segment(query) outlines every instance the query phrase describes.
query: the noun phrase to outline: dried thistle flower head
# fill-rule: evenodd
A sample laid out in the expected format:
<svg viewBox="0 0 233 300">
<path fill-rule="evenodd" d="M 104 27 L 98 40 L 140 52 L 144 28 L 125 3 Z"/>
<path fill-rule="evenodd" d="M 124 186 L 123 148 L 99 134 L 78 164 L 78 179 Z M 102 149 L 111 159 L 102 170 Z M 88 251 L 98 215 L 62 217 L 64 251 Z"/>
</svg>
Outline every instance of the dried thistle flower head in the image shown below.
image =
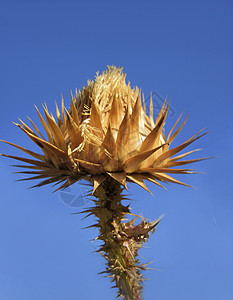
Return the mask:
<svg viewBox="0 0 233 300">
<path fill-rule="evenodd" d="M 33 187 L 37 187 L 52 183 L 61 185 L 56 189 L 63 189 L 82 179 L 88 180 L 93 185 L 94 205 L 82 212 L 96 217 L 96 224 L 89 226 L 99 228 L 99 234 L 97 238 L 103 242 L 98 251 L 107 259 L 107 269 L 103 272 L 109 274 L 118 289 L 118 296 L 126 300 L 140 300 L 144 276 L 140 273 L 146 269 L 146 264 L 141 264 L 137 256 L 140 249 L 155 229 L 160 220 L 160 218 L 151 223 L 142 218 L 142 222 L 136 225 L 137 216 L 132 220 L 127 220 L 126 215 L 131 215 L 129 206 L 124 206 L 121 201 L 126 198 L 121 194 L 126 186 L 127 181 L 134 182 L 149 191 L 143 180 L 148 180 L 162 187 L 161 182 L 171 182 L 186 185 L 168 174 L 183 174 L 192 173 L 191 169 L 175 168 L 203 159 L 180 160 L 197 150 L 190 151 L 182 154 L 177 154 L 203 135 L 198 133 L 180 145 L 170 149 L 171 144 L 186 122 L 187 117 L 176 130 L 175 128 L 181 117 L 180 116 L 166 137 L 163 129 L 169 108 L 165 101 L 156 119 L 153 116 L 153 103 L 151 99 L 149 116 L 146 114 L 145 101 L 141 102 L 141 91 L 137 88 L 133 89 L 125 81 L 126 75 L 122 73 L 122 69 L 114 67 L 110 67 L 100 75 L 98 73 L 94 81 L 88 81 L 87 85 L 73 97 L 70 109 L 66 111 L 62 98 L 61 113 L 56 105 L 57 121 L 49 112 L 47 106 L 44 106 L 45 119 L 36 108 L 47 136 L 46 138 L 29 117 L 32 129 L 22 121 L 17 126 L 42 150 L 43 154 L 39 154 L 9 142 L 5 142 L 23 151 L 33 158 L 26 158 L 8 155 L 2 155 L 26 163 L 26 165 L 15 165 L 27 170 L 18 173 L 28 174 L 33 176 L 22 180 L 37 179 L 43 180 Z"/>
<path fill-rule="evenodd" d="M 141 93 L 138 88 L 132 89 L 129 82 L 127 85 L 125 79 L 126 75 L 122 73 L 122 69 L 111 66 L 104 72 L 96 77 L 94 81 L 88 81 L 87 85 L 72 98 L 72 103 L 69 111 L 64 108 L 64 103 L 62 98 L 61 113 L 56 105 L 57 121 L 49 112 L 47 106 L 44 106 L 45 119 L 36 108 L 38 115 L 47 135 L 46 139 L 30 118 L 33 129 L 20 120 L 20 124 L 16 124 L 31 140 L 39 146 L 44 154 L 39 154 L 9 142 L 5 142 L 18 148 L 34 158 L 32 159 L 7 155 L 3 155 L 23 162 L 28 165 L 16 165 L 27 170 L 20 173 L 35 175 L 27 179 L 39 179 L 43 180 L 34 187 L 39 187 L 50 183 L 61 184 L 58 189 L 62 189 L 82 179 L 93 182 L 93 192 L 109 176 L 119 182 L 125 187 L 127 181 L 134 182 L 149 191 L 143 180 L 148 180 L 162 187 L 159 182 L 171 182 L 186 185 L 168 174 L 182 174 L 191 173 L 191 169 L 173 168 L 195 162 L 202 159 L 179 160 L 197 150 L 190 151 L 180 155 L 174 156 L 203 135 L 196 134 L 177 147 L 170 149 L 171 144 L 184 125 L 187 119 L 175 130 L 175 128 L 181 117 L 177 121 L 166 138 L 163 129 L 169 106 L 164 103 L 156 119 L 153 118 L 153 104 L 151 98 L 149 117 L 146 113 L 144 98 L 142 107 Z"/>
</svg>

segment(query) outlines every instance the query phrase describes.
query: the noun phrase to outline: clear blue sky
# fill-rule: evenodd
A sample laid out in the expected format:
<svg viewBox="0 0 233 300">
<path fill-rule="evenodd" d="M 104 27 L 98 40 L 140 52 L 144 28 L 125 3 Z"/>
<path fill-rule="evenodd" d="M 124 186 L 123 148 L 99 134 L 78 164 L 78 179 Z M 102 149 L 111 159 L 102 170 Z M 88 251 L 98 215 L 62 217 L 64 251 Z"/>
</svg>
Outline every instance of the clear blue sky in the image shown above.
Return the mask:
<svg viewBox="0 0 233 300">
<path fill-rule="evenodd" d="M 183 141 L 204 127 L 213 131 L 188 149 L 204 148 L 197 156 L 217 156 L 217 158 L 196 164 L 195 168 L 208 174 L 188 175 L 181 178 L 189 184 L 195 186 L 197 190 L 169 184 L 167 191 L 151 186 L 154 197 L 137 187 L 130 186 L 130 197 L 134 200 L 131 205 L 134 213 L 141 213 L 152 220 L 164 213 L 165 217 L 141 254 L 145 258 L 144 262 L 153 261 L 152 267 L 159 270 L 146 272 L 149 279 L 145 284 L 144 298 L 160 300 L 233 300 L 233 220 L 232 169 L 233 95 L 232 91 L 233 75 L 233 1 L 41 1 L 1 1 L 0 8 L 0 85 L 1 113 L 0 124 L 0 137 L 28 147 L 35 148 L 12 123 L 19 117 L 26 121 L 27 115 L 35 119 L 38 125 L 34 104 L 40 107 L 44 100 L 54 112 L 54 99 L 59 100 L 62 92 L 66 103 L 70 104 L 70 90 L 80 89 L 98 70 L 103 71 L 109 63 L 123 67 L 132 85 L 139 85 L 147 98 L 151 91 L 172 100 L 173 115 L 168 116 L 167 129 L 185 108 L 185 114 L 191 113 L 189 120 L 176 143 Z M 94 252 L 98 244 L 89 242 L 98 234 L 94 229 L 85 230 L 80 229 L 93 223 L 92 219 L 81 221 L 81 216 L 70 214 L 84 208 L 66 205 L 70 200 L 63 195 L 51 193 L 51 187 L 28 190 L 29 182 L 13 182 L 21 176 L 12 174 L 11 160 L 0 158 L 1 175 L 0 232 L 1 241 L 0 252 L 0 300 L 42 300 L 113 299 L 116 291 L 110 288 L 110 281 L 96 274 L 104 269 L 104 259 Z M 0 153 L 21 154 L 17 149 L 1 144 Z M 68 195 L 82 195 L 82 188 L 78 185 Z M 80 206 L 85 201 L 80 198 L 75 204 Z"/>
</svg>

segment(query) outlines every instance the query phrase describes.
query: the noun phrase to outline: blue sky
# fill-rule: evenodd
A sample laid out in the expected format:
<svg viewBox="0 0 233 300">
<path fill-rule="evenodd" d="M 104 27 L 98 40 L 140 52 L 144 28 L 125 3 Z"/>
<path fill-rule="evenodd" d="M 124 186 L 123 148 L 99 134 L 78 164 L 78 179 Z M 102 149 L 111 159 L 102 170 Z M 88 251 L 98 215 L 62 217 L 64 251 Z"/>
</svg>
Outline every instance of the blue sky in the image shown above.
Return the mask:
<svg viewBox="0 0 233 300">
<path fill-rule="evenodd" d="M 139 85 L 147 98 L 151 91 L 171 100 L 174 113 L 168 117 L 167 130 L 185 108 L 185 114 L 191 113 L 186 125 L 176 142 L 182 142 L 202 128 L 213 131 L 188 149 L 203 148 L 202 152 L 195 155 L 199 157 L 214 156 L 218 158 L 196 164 L 196 170 L 207 173 L 182 177 L 184 181 L 197 188 L 192 189 L 170 184 L 167 191 L 151 186 L 153 197 L 140 188 L 130 185 L 129 193 L 132 200 L 131 206 L 134 213 L 141 213 L 148 218 L 155 219 L 162 214 L 166 215 L 157 230 L 141 253 L 144 262 L 153 261 L 152 267 L 157 270 L 147 272 L 144 294 L 145 299 L 168 300 L 172 299 L 187 300 L 230 300 L 233 296 L 233 234 L 232 160 L 233 104 L 232 97 L 233 67 L 233 6 L 231 1 L 177 1 L 0 1 L 0 65 L 0 96 L 1 102 L 0 137 L 29 148 L 35 148 L 11 122 L 29 116 L 38 123 L 34 103 L 39 107 L 45 101 L 54 112 L 54 100 L 59 100 L 62 92 L 68 107 L 70 100 L 70 90 L 80 89 L 98 70 L 102 71 L 109 65 L 122 66 L 132 86 Z M 81 220 L 81 216 L 70 214 L 81 210 L 91 203 L 81 197 L 72 205 L 64 194 L 52 194 L 52 187 L 28 190 L 29 183 L 13 182 L 21 176 L 12 173 L 11 160 L 0 158 L 1 176 L 0 229 L 1 244 L 0 251 L 0 300 L 37 300 L 114 299 L 115 293 L 108 280 L 96 274 L 104 270 L 104 260 L 95 251 L 97 244 L 90 241 L 98 235 L 94 229 L 85 230 L 81 228 L 92 224 L 93 220 Z M 0 144 L 0 152 L 16 155 L 21 153 L 12 147 Z M 69 191 L 69 195 L 83 195 L 82 187 L 78 185 Z"/>
</svg>

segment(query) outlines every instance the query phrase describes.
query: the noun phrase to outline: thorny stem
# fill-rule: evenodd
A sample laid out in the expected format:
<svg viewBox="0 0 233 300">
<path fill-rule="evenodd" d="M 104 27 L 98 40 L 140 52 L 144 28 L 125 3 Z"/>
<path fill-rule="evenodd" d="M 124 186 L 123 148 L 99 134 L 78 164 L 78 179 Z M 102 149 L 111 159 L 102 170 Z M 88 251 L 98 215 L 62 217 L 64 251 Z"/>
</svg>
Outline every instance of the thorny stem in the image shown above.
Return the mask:
<svg viewBox="0 0 233 300">
<path fill-rule="evenodd" d="M 132 284 L 129 277 L 127 273 L 127 262 L 123 256 L 121 245 L 117 238 L 118 232 L 122 231 L 122 227 L 121 222 L 125 214 L 129 211 L 127 207 L 124 207 L 121 203 L 122 198 L 121 194 L 122 188 L 121 190 L 120 184 L 113 180 L 109 179 L 100 186 L 96 191 L 94 195 L 99 200 L 96 203 L 96 212 L 99 211 L 98 218 L 99 216 L 99 222 L 98 222 L 100 233 L 99 237 L 104 243 L 99 250 L 99 251 L 103 253 L 105 257 L 108 261 L 107 266 L 108 264 L 107 273 L 114 276 L 113 278 L 116 282 L 117 287 L 118 286 L 120 295 L 124 297 L 122 298 L 128 300 L 133 299 L 133 289 Z"/>
<path fill-rule="evenodd" d="M 94 194 L 97 200 L 92 200 L 95 202 L 96 206 L 84 211 L 95 215 L 99 221 L 94 226 L 99 228 L 100 233 L 98 239 L 103 241 L 103 244 L 98 251 L 107 259 L 107 270 L 101 273 L 108 273 L 108 277 L 112 277 L 112 282 L 115 282 L 116 286 L 118 289 L 118 296 L 125 300 L 140 300 L 142 287 L 143 277 L 140 271 L 146 269 L 145 265 L 139 263 L 139 260 L 137 259 L 138 251 L 149 236 L 149 231 L 153 230 L 159 221 L 155 223 L 150 223 L 143 220 L 138 226 L 134 225 L 135 219 L 124 223 L 126 213 L 129 213 L 129 207 L 121 205 L 121 201 L 125 198 L 121 195 L 123 189 L 119 183 L 109 177 L 98 187 Z"/>
</svg>

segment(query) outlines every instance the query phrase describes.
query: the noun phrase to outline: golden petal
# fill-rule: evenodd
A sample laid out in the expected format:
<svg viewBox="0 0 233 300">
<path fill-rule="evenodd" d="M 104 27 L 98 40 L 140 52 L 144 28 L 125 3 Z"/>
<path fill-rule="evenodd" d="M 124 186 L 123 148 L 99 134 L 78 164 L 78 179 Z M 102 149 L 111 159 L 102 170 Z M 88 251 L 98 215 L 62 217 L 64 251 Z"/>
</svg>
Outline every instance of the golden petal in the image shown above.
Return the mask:
<svg viewBox="0 0 233 300">
<path fill-rule="evenodd" d="M 31 119 L 32 118 L 28 117 L 29 121 L 30 121 L 34 128 L 41 137 L 43 139 L 44 139 L 43 135 L 41 133 L 34 123 Z"/>
<path fill-rule="evenodd" d="M 146 108 L 144 95 L 143 93 L 143 110 L 145 114 L 146 112 Z"/>
<path fill-rule="evenodd" d="M 119 128 L 119 129 L 116 142 L 117 149 L 119 161 L 120 161 L 122 164 L 127 157 L 127 156 L 130 151 L 129 145 L 130 145 L 129 135 L 130 131 L 129 132 L 130 128 L 128 109 L 127 110 Z"/>
<path fill-rule="evenodd" d="M 106 149 L 111 155 L 112 157 L 112 159 L 117 160 L 118 158 L 117 152 L 117 148 L 113 135 L 112 130 L 110 125 L 110 123 L 106 133 L 106 134 L 102 143 L 102 148 Z"/>
<path fill-rule="evenodd" d="M 41 115 L 37 107 L 35 106 L 36 109 L 41 122 L 46 132 L 48 137 L 49 143 L 53 143 L 53 139 L 50 131 L 45 121 Z"/>
<path fill-rule="evenodd" d="M 153 166 L 154 167 L 158 166 L 168 158 L 174 155 L 179 152 L 192 143 L 203 136 L 207 134 L 208 133 L 205 133 L 200 135 L 196 137 L 195 137 L 196 135 L 189 139 L 185 142 L 178 146 L 170 150 L 169 150 L 158 157 L 154 163 Z"/>
<path fill-rule="evenodd" d="M 152 94 L 151 92 L 150 101 L 150 111 L 149 113 L 150 119 L 153 123 L 154 122 L 153 113 L 153 105 Z"/>
<path fill-rule="evenodd" d="M 103 129 L 102 127 L 100 114 L 97 107 L 96 108 L 95 102 L 92 102 L 91 110 L 90 121 L 89 125 L 93 128 L 96 129 L 94 128 L 98 129 L 94 131 L 95 135 L 99 136 L 97 137 L 102 137 L 103 133 Z"/>
<path fill-rule="evenodd" d="M 132 112 L 130 119 L 130 138 L 129 136 L 130 144 L 130 153 L 137 151 L 138 151 L 141 145 L 139 133 L 140 123 L 142 109 L 141 104 L 141 96 L 139 93 L 139 96 L 138 96 L 134 106 Z"/>
<path fill-rule="evenodd" d="M 122 102 L 116 100 L 116 95 L 114 95 L 113 98 L 110 112 L 109 117 L 109 121 L 111 125 L 112 129 L 118 130 L 120 122 L 122 122 L 122 113 L 123 109 Z"/>
<path fill-rule="evenodd" d="M 143 180 L 143 176 L 141 174 L 137 174 L 136 173 L 132 174 L 127 174 L 127 178 L 129 179 L 143 188 L 151 194 L 152 194 L 145 184 Z"/>
<path fill-rule="evenodd" d="M 45 156 L 43 155 L 38 154 L 29 150 L 27 150 L 27 149 L 17 145 L 10 142 L 4 141 L 5 140 L 0 140 L 1 141 L 8 144 L 13 146 L 30 155 L 42 161 L 45 161 Z"/>
<path fill-rule="evenodd" d="M 43 166 L 45 167 L 39 166 L 41 167 L 34 165 L 32 166 L 28 165 L 30 166 L 26 165 L 10 165 L 13 167 L 24 168 L 28 169 L 43 170 L 47 170 L 50 168 L 46 166 L 47 167 Z M 56 168 L 55 170 L 57 170 Z M 54 169 L 54 166 L 53 167 Z"/>
<path fill-rule="evenodd" d="M 172 143 L 172 142 L 179 133 L 183 127 L 187 120 L 189 116 L 190 115 L 188 115 L 180 126 L 175 132 L 172 136 L 167 139 L 168 141 L 168 143 Z"/>
<path fill-rule="evenodd" d="M 70 160 L 67 154 L 63 151 L 52 144 L 38 137 L 33 135 L 25 129 L 19 125 L 17 126 L 26 133 L 32 140 L 34 142 L 39 146 L 46 155 L 48 157 L 52 160 L 53 164 L 58 168 L 59 168 L 59 160 L 61 160 L 67 163 L 68 166 L 70 161 Z"/>
<path fill-rule="evenodd" d="M 174 124 L 169 133 L 167 137 L 167 139 L 168 141 L 174 129 L 178 123 L 183 114 L 183 112 L 182 112 Z"/>
<path fill-rule="evenodd" d="M 103 171 L 102 166 L 100 164 L 94 163 L 87 161 L 85 161 L 81 159 L 74 158 L 74 161 L 78 163 L 86 169 L 90 171 L 91 171 L 92 175 L 93 174 L 99 173 Z"/>
<path fill-rule="evenodd" d="M 141 175 L 144 176 L 142 177 L 146 180 L 150 181 L 163 188 L 166 190 L 167 190 L 164 186 L 159 183 L 152 174 L 146 173 Z"/>
<path fill-rule="evenodd" d="M 157 124 L 160 120 L 162 116 L 164 113 L 166 103 L 167 97 L 166 97 L 160 110 L 158 115 L 156 119 L 155 125 L 157 125 Z"/>
<path fill-rule="evenodd" d="M 51 164 L 45 162 L 29 159 L 21 157 L 13 156 L 12 155 L 0 154 L 0 156 L 2 156 L 10 158 L 17 160 L 33 165 L 43 168 L 53 168 L 55 167 Z M 25 166 L 19 166 L 22 167 L 27 167 Z"/>
<path fill-rule="evenodd" d="M 59 127 L 60 127 L 62 123 L 61 116 L 58 106 L 55 100 L 56 111 L 57 121 Z"/>
<path fill-rule="evenodd" d="M 32 134 L 36 136 L 38 135 L 29 127 L 19 118 L 19 120 L 25 129 Z M 13 125 L 14 123 L 17 127 L 18 124 L 13 122 Z"/>
<path fill-rule="evenodd" d="M 150 150 L 140 153 L 137 155 L 125 161 L 124 166 L 125 171 L 128 173 L 132 173 L 140 168 L 140 164 L 144 161 L 154 153 L 163 147 L 167 143 L 165 143 L 151 150 Z"/>
<path fill-rule="evenodd" d="M 109 126 L 106 133 L 106 134 L 102 143 L 99 158 L 100 163 L 102 164 L 105 170 L 110 172 L 119 170 L 118 169 L 118 157 L 116 145 L 112 132 L 110 125 Z"/>
<path fill-rule="evenodd" d="M 140 153 L 146 151 L 150 149 L 153 149 L 156 143 L 156 142 L 162 131 L 163 126 L 166 118 L 169 107 L 169 105 L 166 110 L 164 112 L 162 116 L 159 121 L 155 127 L 151 132 L 145 139 L 142 144 L 139 151 Z"/>
<path fill-rule="evenodd" d="M 72 118 L 76 124 L 78 127 L 79 125 L 79 119 L 78 114 L 74 101 L 73 96 L 71 91 L 72 98 L 71 109 Z"/>
<path fill-rule="evenodd" d="M 43 106 L 45 114 L 49 129 L 54 139 L 55 143 L 55 145 L 61 149 L 61 150 L 66 151 L 67 151 L 67 146 L 63 135 L 59 127 L 54 120 L 49 114 L 47 109 Z"/>
<path fill-rule="evenodd" d="M 65 112 L 64 101 L 63 96 L 62 94 L 62 98 L 61 109 L 62 114 L 64 125 L 65 128 L 66 126 L 66 119 Z"/>
<path fill-rule="evenodd" d="M 195 152 L 202 150 L 203 149 L 196 149 L 191 151 L 190 151 L 177 156 L 172 158 L 170 158 L 168 162 L 171 162 L 179 160 Z"/>
<path fill-rule="evenodd" d="M 141 173 L 150 173 L 152 174 L 156 172 L 157 173 L 168 173 L 183 174 L 187 174 L 191 171 L 194 171 L 191 169 L 170 169 L 166 167 L 157 167 L 153 168 L 143 168 L 138 171 Z"/>
<path fill-rule="evenodd" d="M 61 180 L 60 176 L 55 176 L 57 177 L 54 177 L 46 179 L 31 187 L 30 188 L 30 189 L 33 188 L 39 187 L 49 184 L 56 182 L 60 183 L 66 179 L 67 178 L 62 178 Z"/>
<path fill-rule="evenodd" d="M 180 166 L 188 164 L 197 162 L 209 159 L 211 158 L 209 157 L 205 158 L 193 159 L 181 161 L 175 162 L 176 161 L 171 162 L 173 161 L 169 161 L 163 166 L 166 167 L 173 167 Z"/>
<path fill-rule="evenodd" d="M 73 150 L 79 147 L 82 142 L 83 142 L 83 138 L 80 130 L 77 124 L 73 120 L 73 119 L 67 110 L 66 109 L 67 119 L 67 123 L 66 121 L 68 131 L 68 135 L 70 139 L 71 145 L 71 149 Z"/>
<path fill-rule="evenodd" d="M 43 175 L 36 175 L 38 176 L 29 177 L 15 180 L 18 181 L 25 181 L 34 180 L 47 178 L 47 176 Z"/>
<path fill-rule="evenodd" d="M 167 174 L 163 173 L 164 174 L 158 173 L 154 172 L 156 173 L 151 174 L 153 175 L 157 178 L 162 181 L 174 183 L 182 185 L 189 187 L 193 187 L 176 179 L 172 177 Z"/>
<path fill-rule="evenodd" d="M 47 168 L 48 169 L 33 171 L 25 171 L 15 172 L 13 173 L 24 174 L 37 174 L 41 175 L 45 177 L 53 177 L 54 175 L 59 176 L 57 175 L 62 176 L 70 176 L 71 174 L 72 173 L 68 170 L 49 169 Z"/>
</svg>

